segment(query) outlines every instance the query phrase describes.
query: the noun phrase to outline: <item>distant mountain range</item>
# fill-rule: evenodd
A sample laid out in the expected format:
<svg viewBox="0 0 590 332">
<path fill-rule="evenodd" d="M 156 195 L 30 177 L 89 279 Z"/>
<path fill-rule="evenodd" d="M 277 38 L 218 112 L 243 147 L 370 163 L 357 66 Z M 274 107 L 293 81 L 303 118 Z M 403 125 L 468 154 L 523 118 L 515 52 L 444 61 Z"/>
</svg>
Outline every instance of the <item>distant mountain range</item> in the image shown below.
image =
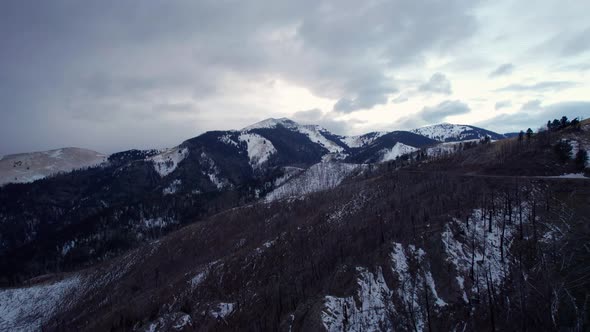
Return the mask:
<svg viewBox="0 0 590 332">
<path fill-rule="evenodd" d="M 60 172 L 68 172 L 74 169 L 84 168 L 98 165 L 106 161 L 109 156 L 95 151 L 78 148 L 63 148 L 59 149 L 40 152 L 27 153 L 8 155 L 0 157 L 0 185 L 7 183 L 23 183 L 32 182 Z"/>
<path fill-rule="evenodd" d="M 338 136 L 318 126 L 301 125 L 287 119 L 269 119 L 240 130 L 208 132 L 165 150 L 131 150 L 113 154 L 96 166 L 75 169 L 29 183 L 8 183 L 0 187 L 0 287 L 0 330 L 13 331 L 268 331 L 432 331 L 527 330 L 586 330 L 585 306 L 590 287 L 586 266 L 589 254 L 584 246 L 590 237 L 587 217 L 590 213 L 587 163 L 579 152 L 590 149 L 590 123 L 537 133 L 521 140 L 507 138 L 477 127 L 444 124 L 408 131 L 378 132 L 352 137 Z M 64 150 L 39 157 L 50 163 L 74 154 Z"/>
<path fill-rule="evenodd" d="M 0 268 L 8 279 L 21 278 L 45 272 L 48 266 L 68 267 L 98 261 L 163 234 L 184 224 L 220 211 L 264 198 L 268 201 L 278 200 L 335 187 L 348 176 L 361 172 L 370 164 L 395 160 L 416 152 L 430 156 L 453 152 L 456 144 L 485 138 L 502 139 L 502 135 L 472 126 L 443 124 L 408 131 L 374 132 L 358 136 L 339 136 L 317 125 L 302 125 L 286 118 L 276 119 L 270 118 L 239 130 L 211 131 L 187 140 L 175 147 L 162 150 L 129 150 L 106 156 L 93 151 L 71 148 L 36 153 L 5 156 L 0 162 L 0 173 L 3 185 L 0 189 L 0 255 L 3 259 Z M 27 264 L 32 257 L 46 262 L 44 266 Z"/>
<path fill-rule="evenodd" d="M 163 177 L 174 171 L 178 163 L 188 155 L 187 142 L 204 142 L 213 138 L 236 149 L 224 149 L 227 153 L 247 156 L 253 169 L 258 171 L 265 165 L 289 164 L 291 162 L 313 163 L 330 160 L 337 160 L 356 163 L 367 163 L 391 160 L 426 146 L 432 146 L 442 142 L 457 142 L 482 139 L 487 136 L 494 140 L 505 138 L 505 136 L 478 127 L 445 123 L 416 129 L 409 131 L 373 132 L 357 136 L 342 136 L 334 134 L 317 125 L 302 125 L 286 118 L 275 119 L 270 118 L 236 131 L 217 131 L 209 132 L 183 143 L 178 147 L 160 151 L 155 150 L 143 151 L 132 150 L 113 154 L 110 161 L 138 160 L 133 155 L 143 156 L 154 163 L 157 172 Z M 7 155 L 0 158 L 0 185 L 7 183 L 26 183 L 41 179 L 54 174 L 95 166 L 107 161 L 109 156 L 98 152 L 79 148 L 63 148 L 49 151 Z M 215 177 L 209 177 L 218 188 L 221 184 L 215 184 Z"/>
<path fill-rule="evenodd" d="M 443 124 L 409 131 L 377 132 L 353 137 L 336 135 L 319 126 L 298 124 L 288 119 L 269 119 L 239 130 L 208 132 L 165 150 L 131 150 L 112 154 L 95 166 L 72 163 L 61 172 L 29 183 L 6 183 L 0 187 L 0 330 L 45 331 L 382 331 L 449 331 L 510 330 L 518 326 L 526 330 L 584 330 L 588 322 L 584 311 L 590 285 L 584 267 L 589 255 L 584 246 L 590 237 L 587 219 L 590 199 L 587 156 L 590 145 L 590 122 L 518 138 L 497 141 L 505 136 L 470 126 Z M 36 158 L 48 165 L 84 153 L 63 149 L 26 158 L 30 172 Z M 18 170 L 26 160 L 22 156 L 6 158 Z"/>
</svg>

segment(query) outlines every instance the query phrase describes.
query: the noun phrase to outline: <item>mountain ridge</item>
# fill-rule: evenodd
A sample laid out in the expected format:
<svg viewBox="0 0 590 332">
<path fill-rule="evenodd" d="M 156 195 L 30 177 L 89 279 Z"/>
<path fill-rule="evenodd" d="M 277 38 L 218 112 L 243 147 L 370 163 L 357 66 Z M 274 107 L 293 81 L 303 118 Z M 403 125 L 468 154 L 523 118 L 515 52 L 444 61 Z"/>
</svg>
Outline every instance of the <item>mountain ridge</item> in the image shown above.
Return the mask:
<svg viewBox="0 0 590 332">
<path fill-rule="evenodd" d="M 184 141 L 176 147 L 157 150 L 130 150 L 111 154 L 104 163 L 89 168 L 56 175 L 28 184 L 6 184 L 0 188 L 0 198 L 5 203 L 0 206 L 0 257 L 4 257 L 5 281 L 12 282 L 34 276 L 45 270 L 44 266 L 28 265 L 13 257 L 38 257 L 61 268 L 100 261 L 189 223 L 225 209 L 257 201 L 272 193 L 286 192 L 292 195 L 327 190 L 351 173 L 346 167 L 330 167 L 330 162 L 353 164 L 368 164 L 397 159 L 441 143 L 430 138 L 406 131 L 367 134 L 347 140 L 316 125 L 300 125 L 288 118 L 264 120 L 240 130 L 210 131 Z M 293 176 L 305 178 L 310 167 L 317 174 L 334 173 L 316 186 L 307 188 L 295 179 L 283 181 Z M 299 168 L 303 172 L 292 172 Z M 281 197 L 286 194 L 272 194 Z"/>
</svg>

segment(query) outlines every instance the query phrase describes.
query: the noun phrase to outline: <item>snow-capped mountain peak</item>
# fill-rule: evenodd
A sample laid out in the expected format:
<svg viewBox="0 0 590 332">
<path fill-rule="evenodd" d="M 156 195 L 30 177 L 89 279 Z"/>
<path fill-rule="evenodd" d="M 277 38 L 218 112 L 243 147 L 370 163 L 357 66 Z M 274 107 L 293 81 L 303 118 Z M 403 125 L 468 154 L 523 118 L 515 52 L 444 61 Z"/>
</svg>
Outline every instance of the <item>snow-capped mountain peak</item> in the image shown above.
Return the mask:
<svg viewBox="0 0 590 332">
<path fill-rule="evenodd" d="M 467 125 L 462 125 L 446 123 L 440 123 L 442 124 L 431 125 L 411 130 L 411 132 L 436 140 L 442 142 L 446 142 L 461 141 L 475 139 L 482 139 L 487 136 L 495 140 L 504 138 L 504 136 L 478 127 Z"/>
<path fill-rule="evenodd" d="M 270 129 L 275 128 L 278 126 L 282 126 L 286 128 L 291 128 L 298 127 L 299 124 L 285 117 L 281 118 L 269 118 L 253 124 L 242 128 L 242 131 L 246 131 L 256 129 Z"/>
<path fill-rule="evenodd" d="M 303 125 L 287 118 L 277 118 L 279 119 L 271 118 L 267 119 L 243 128 L 241 132 L 246 132 L 258 129 L 272 129 L 281 127 L 306 135 L 310 141 L 321 146 L 333 154 L 339 154 L 344 152 L 344 148 L 336 142 L 334 140 L 335 136 L 326 129 L 318 125 Z"/>
</svg>

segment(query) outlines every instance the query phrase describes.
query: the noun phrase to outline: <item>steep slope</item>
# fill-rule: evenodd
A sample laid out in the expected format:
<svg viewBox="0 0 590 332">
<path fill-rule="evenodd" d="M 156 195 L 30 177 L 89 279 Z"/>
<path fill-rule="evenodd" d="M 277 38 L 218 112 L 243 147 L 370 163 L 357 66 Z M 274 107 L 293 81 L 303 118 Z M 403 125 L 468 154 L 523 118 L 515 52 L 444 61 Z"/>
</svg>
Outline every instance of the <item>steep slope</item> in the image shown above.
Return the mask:
<svg viewBox="0 0 590 332">
<path fill-rule="evenodd" d="M 8 184 L 0 189 L 0 283 L 11 284 L 42 274 L 58 270 L 71 269 L 105 260 L 147 241 L 153 240 L 185 224 L 197 221 L 223 210 L 250 203 L 271 192 L 296 173 L 324 161 L 334 161 L 358 164 L 386 161 L 438 142 L 420 135 L 408 132 L 374 133 L 351 138 L 334 135 L 320 126 L 299 124 L 288 119 L 268 119 L 240 130 L 222 131 L 211 131 L 185 141 L 173 148 L 162 150 L 131 150 L 112 154 L 102 166 L 59 175 L 48 179 L 25 185 Z M 305 193 L 337 185 L 342 178 L 339 173 L 350 165 L 341 165 L 324 172 L 326 181 L 315 189 L 300 191 Z M 295 192 L 286 186 L 278 191 Z M 297 188 L 307 188 L 304 183 Z"/>
<path fill-rule="evenodd" d="M 391 159 L 396 157 L 404 153 L 410 153 L 416 149 L 433 145 L 438 144 L 438 141 L 411 132 L 403 131 L 395 131 L 382 135 L 375 139 L 369 144 L 359 149 L 352 150 L 351 154 L 346 160 L 347 162 L 356 163 L 373 163 Z"/>
<path fill-rule="evenodd" d="M 315 125 L 301 125 L 293 121 L 286 118 L 274 119 L 275 118 L 270 118 L 244 128 L 242 131 L 252 131 L 256 129 L 273 129 L 280 127 L 300 133 L 306 136 L 311 142 L 319 145 L 330 153 L 335 154 L 339 154 L 344 152 L 347 146 L 340 141 L 339 136 L 333 134 L 321 126 Z"/>
<path fill-rule="evenodd" d="M 374 142 L 375 140 L 384 135 L 388 132 L 372 132 L 363 135 L 353 136 L 341 136 L 341 140 L 348 148 L 353 149 L 362 148 L 367 146 Z"/>
<path fill-rule="evenodd" d="M 0 156 L 0 186 L 7 183 L 26 183 L 41 179 L 53 174 L 94 166 L 106 161 L 108 156 L 94 151 L 78 148 L 64 148 L 47 151 Z"/>
<path fill-rule="evenodd" d="M 382 330 L 530 330 L 588 330 L 585 302 L 590 295 L 586 264 L 590 256 L 584 246 L 589 240 L 590 193 L 586 178 L 552 176 L 574 167 L 585 168 L 571 157 L 571 151 L 560 149 L 565 141 L 581 150 L 588 141 L 588 130 L 572 129 L 537 134 L 525 141 L 509 140 L 471 146 L 444 157 L 417 159 L 422 150 L 389 162 L 363 167 L 361 174 L 342 180 L 359 166 L 324 162 L 310 167 L 280 166 L 261 174 L 255 161 L 266 156 L 265 165 L 279 165 L 280 140 L 271 138 L 285 130 L 303 145 L 308 136 L 279 127 L 250 129 L 245 137 L 242 132 L 212 132 L 165 151 L 131 151 L 113 155 L 108 165 L 58 176 L 26 185 L 8 185 L 0 189 L 3 227 L 17 220 L 5 212 L 30 204 L 9 198 L 41 200 L 37 211 L 27 211 L 27 222 L 13 223 L 28 228 L 41 213 L 57 219 L 61 213 L 56 206 L 69 211 L 71 223 L 65 229 L 56 221 L 35 231 L 55 231 L 16 249 L 2 258 L 2 271 L 25 265 L 54 264 L 69 267 L 89 250 L 101 250 L 129 239 L 109 238 L 104 233 L 154 235 L 166 225 L 183 219 L 197 221 L 155 241 L 137 240 L 140 245 L 125 254 L 84 269 L 72 269 L 70 273 L 44 276 L 0 291 L 0 328 L 4 330 L 136 330 L 140 331 L 211 330 L 322 330 L 337 331 Z M 275 188 L 284 188 L 285 198 L 295 194 L 299 198 L 253 201 Z M 14 229 L 1 229 L 1 244 L 13 240 Z M 430 140 L 418 135 L 402 133 L 396 138 Z M 97 197 L 71 200 L 72 206 L 63 205 L 71 195 Z M 42 254 L 53 250 L 60 252 L 55 262 Z M 377 152 L 390 141 L 372 142 Z M 192 192 L 198 181 L 203 192 Z M 322 179 L 315 187 L 308 179 Z M 211 177 L 224 184 L 218 189 Z M 200 214 L 191 209 L 211 209 Z"/>
<path fill-rule="evenodd" d="M 305 195 L 312 193 L 334 188 L 340 184 L 346 177 L 358 173 L 368 166 L 363 165 L 328 162 L 322 162 L 312 166 L 298 175 L 293 177 L 286 182 L 269 193 L 265 197 L 265 201 L 269 202 L 287 198 L 300 198 Z"/>
<path fill-rule="evenodd" d="M 411 130 L 414 133 L 442 142 L 449 142 L 470 140 L 479 139 L 484 139 L 487 135 L 493 140 L 505 139 L 505 136 L 497 133 L 473 126 L 465 125 L 460 125 L 445 123 L 435 125 L 423 127 Z"/>
<path fill-rule="evenodd" d="M 6 329 L 22 326 L 40 326 L 47 330 L 204 330 L 317 330 L 340 331 L 377 330 L 456 330 L 509 329 L 519 325 L 534 330 L 587 326 L 584 316 L 579 314 L 589 289 L 587 280 L 561 288 L 566 281 L 581 280 L 575 262 L 588 256 L 583 250 L 569 251 L 590 237 L 584 219 L 590 208 L 590 192 L 579 181 L 558 179 L 521 181 L 448 175 L 436 173 L 391 172 L 384 168 L 333 189 L 295 200 L 256 204 L 226 211 L 200 223 L 193 224 L 102 265 L 27 287 L 0 291 L 0 304 L 23 304 L 24 312 L 0 311 Z M 25 296 L 59 288 L 63 290 L 33 306 L 26 306 Z M 555 249 L 575 254 L 570 262 L 554 261 Z M 37 315 L 42 307 L 51 303 L 60 303 L 56 310 Z M 537 259 L 547 262 L 541 270 L 538 266 Z M 545 294 L 553 294 L 549 301 L 543 301 Z"/>
</svg>

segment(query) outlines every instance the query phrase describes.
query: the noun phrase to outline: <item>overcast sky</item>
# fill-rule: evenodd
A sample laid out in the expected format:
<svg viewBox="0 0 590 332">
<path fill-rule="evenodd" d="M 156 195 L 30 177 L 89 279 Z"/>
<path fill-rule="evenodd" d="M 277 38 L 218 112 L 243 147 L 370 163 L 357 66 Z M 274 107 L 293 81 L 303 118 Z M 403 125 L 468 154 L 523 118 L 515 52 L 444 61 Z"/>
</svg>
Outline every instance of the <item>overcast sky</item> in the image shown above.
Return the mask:
<svg viewBox="0 0 590 332">
<path fill-rule="evenodd" d="M 590 0 L 481 1 L 469 0 L 428 1 L 400 0 L 335 1 L 309 0 L 227 1 L 223 0 L 165 1 L 135 1 L 19 0 L 0 3 L 0 155 L 70 146 L 84 147 L 108 153 L 131 148 L 158 148 L 172 146 L 210 129 L 237 129 L 269 117 L 288 117 L 300 122 L 320 124 L 338 134 L 357 134 L 377 130 L 406 129 L 441 122 L 475 124 L 500 132 L 539 127 L 549 119 L 563 115 L 590 117 Z"/>
</svg>

